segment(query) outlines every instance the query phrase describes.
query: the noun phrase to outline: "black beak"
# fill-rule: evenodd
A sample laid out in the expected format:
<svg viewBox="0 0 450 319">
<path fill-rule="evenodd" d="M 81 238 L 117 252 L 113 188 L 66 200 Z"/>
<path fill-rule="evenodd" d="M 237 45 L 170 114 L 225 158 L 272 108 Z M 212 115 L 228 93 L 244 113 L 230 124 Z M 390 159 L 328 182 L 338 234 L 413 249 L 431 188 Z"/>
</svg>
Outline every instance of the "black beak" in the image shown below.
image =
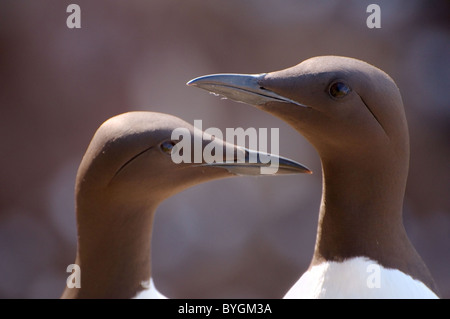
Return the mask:
<svg viewBox="0 0 450 319">
<path fill-rule="evenodd" d="M 261 74 L 215 74 L 198 77 L 186 83 L 189 86 L 194 86 L 225 97 L 235 101 L 258 106 L 263 105 L 269 102 L 280 102 L 289 103 L 305 107 L 306 106 L 276 93 L 265 88 L 260 85 L 261 80 L 266 76 L 266 72 Z"/>
<path fill-rule="evenodd" d="M 305 173 L 310 174 L 313 172 L 305 166 L 295 161 L 277 155 L 251 150 L 245 148 L 237 147 L 236 151 L 238 156 L 231 160 L 226 160 L 223 162 L 215 162 L 208 164 L 201 164 L 198 166 L 221 167 L 236 175 L 275 175 L 292 174 Z"/>
</svg>

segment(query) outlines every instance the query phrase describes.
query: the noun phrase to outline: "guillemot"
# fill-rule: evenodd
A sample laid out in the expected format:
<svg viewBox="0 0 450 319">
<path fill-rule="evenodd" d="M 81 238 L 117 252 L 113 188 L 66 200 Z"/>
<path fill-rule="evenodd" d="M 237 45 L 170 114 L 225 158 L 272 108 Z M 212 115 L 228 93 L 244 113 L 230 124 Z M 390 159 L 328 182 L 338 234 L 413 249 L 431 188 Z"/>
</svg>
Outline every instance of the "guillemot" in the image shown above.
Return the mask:
<svg viewBox="0 0 450 319">
<path fill-rule="evenodd" d="M 268 154 L 248 149 L 213 138 L 184 121 L 172 115 L 153 112 L 130 112 L 113 117 L 102 124 L 96 132 L 90 143 L 78 169 L 75 188 L 76 198 L 76 212 L 78 232 L 78 245 L 75 263 L 80 268 L 80 287 L 66 287 L 61 298 L 166 298 L 155 287 L 151 274 L 151 241 L 154 216 L 158 206 L 166 199 L 185 189 L 207 181 L 229 177 L 251 175 L 261 175 L 261 168 L 268 165 L 267 157 L 276 159 L 278 163 L 278 171 L 272 171 L 272 175 L 306 173 L 310 173 L 309 169 L 298 163 L 274 154 Z M 200 141 L 202 154 L 207 157 L 208 152 L 202 152 L 207 147 L 223 150 L 223 161 L 208 160 L 204 157 L 199 164 L 195 160 L 176 163 L 171 158 L 180 140 L 171 138 L 175 129 L 183 129 L 190 133 L 191 142 Z M 184 149 L 183 152 L 189 152 L 194 157 L 193 149 Z M 260 156 L 264 154 L 266 161 L 261 161 Z M 231 158 L 225 154 L 234 154 Z M 250 155 L 256 155 L 251 161 Z"/>
<path fill-rule="evenodd" d="M 322 56 L 309 59 L 297 65 L 280 71 L 257 74 L 216 74 L 199 77 L 187 82 L 191 86 L 198 87 L 236 101 L 252 105 L 285 121 L 306 138 L 314 146 L 321 158 L 323 177 L 323 188 L 315 248 L 309 268 L 287 293 L 285 298 L 438 298 L 438 289 L 427 267 L 408 238 L 403 224 L 402 209 L 409 165 L 409 134 L 401 95 L 395 82 L 383 71 L 363 61 L 346 57 Z"/>
</svg>

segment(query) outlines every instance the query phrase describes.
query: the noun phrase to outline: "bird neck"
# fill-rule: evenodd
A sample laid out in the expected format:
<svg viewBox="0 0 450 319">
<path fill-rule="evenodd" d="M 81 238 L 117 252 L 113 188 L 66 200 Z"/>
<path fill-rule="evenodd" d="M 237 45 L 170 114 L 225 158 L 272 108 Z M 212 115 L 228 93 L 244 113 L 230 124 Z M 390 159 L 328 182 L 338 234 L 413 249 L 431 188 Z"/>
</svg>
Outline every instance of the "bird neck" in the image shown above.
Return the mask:
<svg viewBox="0 0 450 319">
<path fill-rule="evenodd" d="M 341 262 L 354 257 L 366 257 L 386 268 L 398 269 L 411 276 L 422 281 L 433 290 L 438 291 L 429 271 L 407 236 L 402 219 L 402 209 L 408 169 L 408 159 L 390 163 L 392 156 L 388 159 L 374 158 L 363 160 L 351 161 L 334 158 L 330 160 L 322 158 L 323 180 L 323 190 L 319 216 L 317 235 L 315 248 L 311 266 L 327 261 Z"/>
<path fill-rule="evenodd" d="M 404 183 L 393 180 L 392 172 L 387 172 L 389 166 L 376 163 L 369 165 L 360 166 L 337 159 L 331 161 L 323 160 L 322 164 L 323 170 L 323 188 L 314 258 L 319 259 L 339 261 L 356 256 L 365 256 L 378 261 L 382 258 L 381 253 L 385 251 L 385 247 L 391 247 L 392 243 L 402 243 L 408 240 L 402 222 L 402 206 L 404 187 Z"/>
<path fill-rule="evenodd" d="M 108 197 L 105 199 L 100 195 L 94 200 L 87 201 L 84 196 L 78 196 L 77 207 L 78 241 L 76 264 L 80 267 L 81 277 L 81 288 L 66 288 L 62 297 L 71 298 L 132 298 L 140 291 L 144 289 L 149 282 L 151 274 L 151 240 L 154 215 L 157 204 L 145 203 L 137 204 L 132 202 L 122 203 Z"/>
</svg>

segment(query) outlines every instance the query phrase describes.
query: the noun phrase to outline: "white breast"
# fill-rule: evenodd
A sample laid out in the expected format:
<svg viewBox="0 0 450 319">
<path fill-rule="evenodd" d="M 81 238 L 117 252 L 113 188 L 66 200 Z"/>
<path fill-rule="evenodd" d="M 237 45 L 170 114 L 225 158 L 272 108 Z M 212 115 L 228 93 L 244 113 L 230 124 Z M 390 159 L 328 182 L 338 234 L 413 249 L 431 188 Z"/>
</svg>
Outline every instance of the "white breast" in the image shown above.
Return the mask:
<svg viewBox="0 0 450 319">
<path fill-rule="evenodd" d="M 420 298 L 438 298 L 437 295 L 421 282 L 398 270 L 384 268 L 375 262 L 369 259 L 361 257 L 357 257 L 340 262 L 324 262 L 318 265 L 311 267 L 292 287 L 285 296 L 286 299 L 307 298 L 389 298 L 415 299 Z"/>
<path fill-rule="evenodd" d="M 167 299 L 167 297 L 161 294 L 156 288 L 152 279 L 151 277 L 150 282 L 142 283 L 143 286 L 145 286 L 145 289 L 139 292 L 133 299 Z"/>
</svg>

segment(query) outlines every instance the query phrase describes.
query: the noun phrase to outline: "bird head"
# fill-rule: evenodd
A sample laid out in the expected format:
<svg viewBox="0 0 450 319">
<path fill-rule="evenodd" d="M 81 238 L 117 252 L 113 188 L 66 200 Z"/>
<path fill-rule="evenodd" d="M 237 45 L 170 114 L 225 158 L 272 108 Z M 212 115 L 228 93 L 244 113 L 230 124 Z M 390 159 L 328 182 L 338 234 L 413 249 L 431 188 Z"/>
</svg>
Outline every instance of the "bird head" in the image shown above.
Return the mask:
<svg viewBox="0 0 450 319">
<path fill-rule="evenodd" d="M 101 125 L 95 134 L 84 156 L 78 171 L 76 184 L 77 202 L 89 202 L 94 198 L 104 197 L 106 202 L 126 205 L 140 203 L 146 206 L 149 201 L 157 203 L 187 188 L 206 181 L 239 175 L 261 175 L 261 169 L 268 163 L 258 160 L 261 153 L 243 148 L 212 137 L 175 116 L 153 112 L 130 112 L 113 117 Z M 273 174 L 309 173 L 308 169 L 300 164 L 276 155 L 265 154 L 279 160 L 279 170 Z M 222 150 L 223 158 L 218 161 L 209 161 L 203 151 L 206 147 Z M 179 162 L 174 161 L 172 155 L 182 142 L 184 149 L 178 149 L 179 153 L 189 153 L 187 160 Z M 181 130 L 186 133 L 183 137 L 173 135 L 174 130 Z M 195 151 L 201 151 L 201 161 L 195 160 Z M 253 154 L 257 160 L 252 162 L 248 158 Z"/>
<path fill-rule="evenodd" d="M 365 62 L 352 58 L 332 56 L 322 56 L 308 59 L 295 66 L 279 71 L 257 74 L 216 74 L 199 77 L 188 82 L 188 85 L 198 87 L 219 94 L 236 101 L 253 105 L 285 121 L 309 140 L 318 151 L 323 159 L 339 157 L 343 153 L 347 158 L 351 155 L 357 157 L 372 158 L 380 149 L 389 156 L 409 157 L 409 142 L 407 125 L 400 93 L 394 81 L 383 71 Z"/>
</svg>

